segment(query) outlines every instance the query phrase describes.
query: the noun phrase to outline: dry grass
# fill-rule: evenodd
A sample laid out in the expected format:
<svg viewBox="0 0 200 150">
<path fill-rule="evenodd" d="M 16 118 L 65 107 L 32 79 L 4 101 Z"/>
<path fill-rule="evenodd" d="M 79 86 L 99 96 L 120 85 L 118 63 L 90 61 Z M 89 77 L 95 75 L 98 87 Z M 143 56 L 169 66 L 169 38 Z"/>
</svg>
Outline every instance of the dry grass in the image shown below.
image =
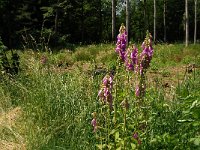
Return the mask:
<svg viewBox="0 0 200 150">
<path fill-rule="evenodd" d="M 0 138 L 0 149 L 3 150 L 24 150 L 26 149 L 23 138 L 18 134 L 16 133 L 15 132 L 13 128 L 16 126 L 17 120 L 21 117 L 22 113 L 22 111 L 20 107 L 16 107 L 8 112 L 4 112 L 0 114 L 0 131 L 7 130 L 5 129 L 12 131 L 15 137 L 17 142 L 9 141 L 12 139 L 7 140 L 3 139 Z"/>
<path fill-rule="evenodd" d="M 24 144 L 20 144 L 16 143 L 3 140 L 1 140 L 0 143 L 0 149 L 3 150 L 26 150 L 26 148 Z"/>
<path fill-rule="evenodd" d="M 9 125 L 9 126 L 13 126 L 14 125 L 16 120 L 21 116 L 22 112 L 20 107 L 17 107 L 13 109 L 6 113 L 5 112 L 0 115 L 0 126 Z"/>
</svg>

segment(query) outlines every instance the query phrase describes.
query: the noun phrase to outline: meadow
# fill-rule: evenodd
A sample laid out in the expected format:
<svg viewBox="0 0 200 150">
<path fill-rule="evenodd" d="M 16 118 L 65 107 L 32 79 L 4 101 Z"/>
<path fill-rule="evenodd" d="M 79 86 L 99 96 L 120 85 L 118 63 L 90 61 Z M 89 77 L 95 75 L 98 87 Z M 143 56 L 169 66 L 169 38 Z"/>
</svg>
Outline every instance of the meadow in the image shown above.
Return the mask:
<svg viewBox="0 0 200 150">
<path fill-rule="evenodd" d="M 20 149 L 61 150 L 68 149 L 72 150 L 107 149 L 170 149 L 178 150 L 195 149 L 200 149 L 200 44 L 186 46 L 182 44 L 161 44 L 153 45 L 154 49 L 154 53 L 150 65 L 145 74 L 146 90 L 142 98 L 137 98 L 135 86 L 138 80 L 134 72 L 127 71 L 124 65 L 119 61 L 118 56 L 115 51 L 116 44 L 97 44 L 99 45 L 77 46 L 74 50 L 66 49 L 55 51 L 16 50 L 20 57 L 20 69 L 18 75 L 7 75 L 1 71 L 0 78 L 0 149 Z M 98 93 L 102 86 L 102 80 L 105 75 L 112 72 L 113 78 L 112 98 L 114 108 L 111 108 L 99 99 Z M 141 53 L 140 43 L 137 47 Z M 94 118 L 97 124 L 91 122 Z M 11 53 L 7 52 L 8 58 Z"/>
</svg>

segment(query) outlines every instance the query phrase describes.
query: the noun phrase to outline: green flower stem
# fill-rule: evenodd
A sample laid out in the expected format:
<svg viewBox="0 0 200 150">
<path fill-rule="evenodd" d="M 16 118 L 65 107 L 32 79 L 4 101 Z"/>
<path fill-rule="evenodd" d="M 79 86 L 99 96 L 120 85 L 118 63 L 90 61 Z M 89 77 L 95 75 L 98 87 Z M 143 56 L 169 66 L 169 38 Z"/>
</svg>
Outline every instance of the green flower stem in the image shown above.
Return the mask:
<svg viewBox="0 0 200 150">
<path fill-rule="evenodd" d="M 116 68 L 115 81 L 115 93 L 114 106 L 114 125 L 116 125 L 116 121 L 117 122 L 116 120 L 117 114 L 117 92 L 118 88 L 117 90 L 118 84 L 118 78 L 120 63 L 119 62 L 119 58 L 118 56 Z"/>
<path fill-rule="evenodd" d="M 124 128 L 123 126 L 124 132 L 124 150 L 126 149 L 126 144 L 125 140 L 126 136 L 126 107 L 124 110 Z"/>
</svg>

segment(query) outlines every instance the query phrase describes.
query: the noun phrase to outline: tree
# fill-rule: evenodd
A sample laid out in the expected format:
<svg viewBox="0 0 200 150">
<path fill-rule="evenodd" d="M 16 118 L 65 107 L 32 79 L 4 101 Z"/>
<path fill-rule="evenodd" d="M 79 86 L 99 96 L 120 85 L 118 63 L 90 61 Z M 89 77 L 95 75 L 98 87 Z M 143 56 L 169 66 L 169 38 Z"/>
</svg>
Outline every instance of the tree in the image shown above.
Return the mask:
<svg viewBox="0 0 200 150">
<path fill-rule="evenodd" d="M 19 6 L 20 8 L 21 2 L 20 0 L 13 1 L 11 0 L 5 0 L 0 2 L 0 18 L 1 22 L 0 31 L 0 35 L 2 38 L 2 40 L 7 47 L 8 45 L 8 48 L 12 48 L 13 46 L 17 46 L 14 44 L 16 44 L 18 39 L 16 37 L 16 29 L 18 29 L 20 22 L 17 22 L 16 18 L 17 16 Z"/>
<path fill-rule="evenodd" d="M 188 11 L 188 0 L 185 0 L 185 27 L 186 25 L 185 31 L 186 29 L 185 38 L 185 46 L 187 47 L 188 46 L 189 34 L 189 24 Z"/>
<path fill-rule="evenodd" d="M 145 33 L 147 29 L 147 22 L 148 24 L 147 15 L 147 4 L 146 0 L 144 0 L 144 17 L 145 29 Z"/>
<path fill-rule="evenodd" d="M 115 41 L 116 35 L 116 0 L 112 0 L 112 40 Z"/>
<path fill-rule="evenodd" d="M 129 9 L 130 5 L 129 0 L 126 0 L 126 24 L 127 38 L 127 42 L 128 44 L 129 36 L 129 25 L 130 11 Z"/>
<path fill-rule="evenodd" d="M 156 40 L 156 0 L 154 0 L 154 43 Z"/>
<path fill-rule="evenodd" d="M 195 6 L 195 16 L 194 20 L 195 24 L 193 25 L 195 25 L 194 30 L 194 44 L 196 44 L 196 39 L 197 25 L 197 0 L 194 0 L 195 5 L 194 3 Z"/>
<path fill-rule="evenodd" d="M 164 4 L 163 13 L 163 17 L 164 31 L 164 42 L 166 42 L 166 0 L 164 0 Z"/>
</svg>

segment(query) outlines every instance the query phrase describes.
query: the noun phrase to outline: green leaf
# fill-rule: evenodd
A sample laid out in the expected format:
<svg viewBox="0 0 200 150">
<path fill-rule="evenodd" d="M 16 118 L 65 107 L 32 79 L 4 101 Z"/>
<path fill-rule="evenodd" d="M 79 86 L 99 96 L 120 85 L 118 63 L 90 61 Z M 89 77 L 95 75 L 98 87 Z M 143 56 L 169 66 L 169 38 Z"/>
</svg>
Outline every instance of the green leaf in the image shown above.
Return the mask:
<svg viewBox="0 0 200 150">
<path fill-rule="evenodd" d="M 192 124 L 194 127 L 200 126 L 200 122 L 197 121 Z"/>
<path fill-rule="evenodd" d="M 190 108 L 191 109 L 195 107 L 198 102 L 196 99 L 192 104 Z"/>
<path fill-rule="evenodd" d="M 200 139 L 195 139 L 194 142 L 195 145 L 198 146 L 200 145 Z"/>
<path fill-rule="evenodd" d="M 193 122 L 195 120 L 190 119 L 186 120 L 185 119 L 181 120 L 176 120 L 181 123 L 188 122 Z"/>
<path fill-rule="evenodd" d="M 154 138 L 150 141 L 151 145 L 152 143 L 156 143 L 158 141 L 156 140 L 158 139 Z"/>
<path fill-rule="evenodd" d="M 116 149 L 117 150 L 121 150 L 121 146 Z"/>
<path fill-rule="evenodd" d="M 102 144 L 104 145 L 100 144 L 95 145 L 100 149 L 102 149 L 106 147 L 106 144 Z"/>
<path fill-rule="evenodd" d="M 118 140 L 119 138 L 119 132 L 116 132 L 115 135 L 115 140 Z"/>
<path fill-rule="evenodd" d="M 131 142 L 131 147 L 132 149 L 136 149 L 136 145 L 132 143 Z"/>
<path fill-rule="evenodd" d="M 107 146 L 109 150 L 112 149 L 113 145 L 112 147 L 112 144 L 111 144 L 107 145 Z"/>
<path fill-rule="evenodd" d="M 190 141 L 191 142 L 195 143 L 194 144 L 194 145 L 199 146 L 200 144 L 200 136 L 199 136 L 195 138 L 191 138 Z"/>
<path fill-rule="evenodd" d="M 116 131 L 114 128 L 110 133 L 110 135 L 114 134 Z"/>
</svg>

